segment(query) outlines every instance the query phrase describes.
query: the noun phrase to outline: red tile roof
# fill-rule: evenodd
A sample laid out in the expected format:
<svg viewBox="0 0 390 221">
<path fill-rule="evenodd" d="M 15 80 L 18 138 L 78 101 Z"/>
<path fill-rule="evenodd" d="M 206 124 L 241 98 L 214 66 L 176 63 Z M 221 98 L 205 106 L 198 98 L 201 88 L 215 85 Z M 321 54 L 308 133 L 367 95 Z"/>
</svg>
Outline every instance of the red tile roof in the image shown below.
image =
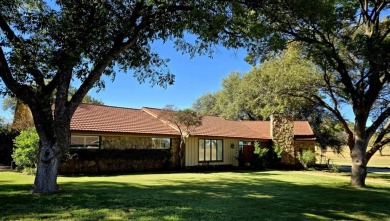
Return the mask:
<svg viewBox="0 0 390 221">
<path fill-rule="evenodd" d="M 88 131 L 101 132 L 124 133 L 147 134 L 178 135 L 180 134 L 173 124 L 168 125 L 167 122 L 160 118 L 163 110 L 154 108 L 145 107 L 141 109 L 135 109 L 115 107 L 101 105 L 83 104 L 78 107 L 72 119 L 71 126 L 71 130 L 76 131 Z M 270 121 L 238 121 L 226 120 L 222 118 L 213 116 L 204 116 L 202 119 L 202 125 L 193 130 L 190 135 L 197 136 L 225 137 L 255 139 L 271 139 L 270 128 Z M 294 134 L 296 138 L 303 139 L 315 140 L 314 134 L 308 122 L 306 121 L 294 121 Z"/>
<path fill-rule="evenodd" d="M 270 121 L 234 121 L 226 120 L 220 117 L 210 116 L 204 116 L 202 120 L 202 125 L 194 130 L 191 135 L 198 136 L 205 136 L 228 137 L 240 138 L 259 139 L 272 139 L 270 132 Z M 308 121 L 294 121 L 294 135 L 297 139 L 302 140 L 315 140 L 315 136 Z M 162 115 L 163 110 L 155 108 L 144 107 L 141 109 L 157 118 Z"/>
<path fill-rule="evenodd" d="M 101 105 L 87 104 L 81 104 L 77 109 L 71 121 L 71 130 L 76 131 L 102 132 L 115 133 L 124 133 L 145 134 L 180 135 L 177 131 L 163 123 L 159 120 L 143 111 L 138 109 L 134 109 Z"/>
<path fill-rule="evenodd" d="M 202 125 L 194 129 L 191 133 L 191 135 L 196 136 L 201 136 L 224 137 L 240 138 L 263 139 L 271 139 L 269 133 L 269 126 L 266 128 L 256 130 L 254 125 L 253 127 L 249 126 L 243 121 L 238 121 L 226 120 L 220 117 L 212 116 L 203 116 L 202 121 Z M 143 106 L 142 110 L 156 117 L 162 116 L 164 110 L 154 108 L 144 107 Z M 253 122 L 248 122 L 248 125 L 253 124 Z M 171 124 L 172 127 L 176 127 L 175 126 Z M 266 124 L 261 124 L 266 126 Z M 259 123 L 260 121 L 256 122 Z"/>
<path fill-rule="evenodd" d="M 311 128 L 311 127 L 307 121 L 294 121 L 294 135 L 297 136 L 306 136 L 310 135 L 314 136 L 314 134 Z"/>
</svg>

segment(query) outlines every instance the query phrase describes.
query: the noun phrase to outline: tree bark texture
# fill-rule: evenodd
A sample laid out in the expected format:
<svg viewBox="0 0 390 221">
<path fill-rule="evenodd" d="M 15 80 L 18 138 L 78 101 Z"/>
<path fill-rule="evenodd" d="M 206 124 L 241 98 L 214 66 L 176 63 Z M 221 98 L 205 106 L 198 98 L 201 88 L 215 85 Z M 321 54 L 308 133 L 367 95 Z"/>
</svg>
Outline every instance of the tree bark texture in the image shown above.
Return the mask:
<svg viewBox="0 0 390 221">
<path fill-rule="evenodd" d="M 37 171 L 34 183 L 32 190 L 32 193 L 53 193 L 58 192 L 57 175 L 61 155 L 60 152 L 56 151 L 58 148 L 51 146 L 47 145 L 43 145 L 40 149 L 38 162 Z"/>
<path fill-rule="evenodd" d="M 350 153 L 352 161 L 351 175 L 351 179 L 350 182 L 351 186 L 360 187 L 364 187 L 365 185 L 365 181 L 367 174 L 366 149 L 367 145 L 367 144 L 366 140 L 358 136 L 355 136 L 355 142 L 354 146 L 351 150 L 351 153 Z"/>
<path fill-rule="evenodd" d="M 47 109 L 50 111 L 44 111 L 34 106 L 30 108 L 35 113 L 34 118 L 35 126 L 40 139 L 40 144 L 37 167 L 37 171 L 33 187 L 31 191 L 33 193 L 53 193 L 58 192 L 57 175 L 62 157 L 68 150 L 70 143 L 70 125 L 71 113 L 67 111 L 59 111 L 59 109 L 55 109 L 55 118 L 52 114 L 51 108 Z"/>
</svg>

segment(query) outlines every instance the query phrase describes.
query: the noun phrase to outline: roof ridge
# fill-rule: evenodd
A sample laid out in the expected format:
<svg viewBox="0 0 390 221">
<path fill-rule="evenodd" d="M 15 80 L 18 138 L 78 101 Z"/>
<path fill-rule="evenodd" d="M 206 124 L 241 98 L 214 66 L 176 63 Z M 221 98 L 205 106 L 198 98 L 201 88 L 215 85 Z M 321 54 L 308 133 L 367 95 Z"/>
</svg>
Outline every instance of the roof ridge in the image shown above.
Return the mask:
<svg viewBox="0 0 390 221">
<path fill-rule="evenodd" d="M 81 103 L 80 105 L 96 106 L 106 107 L 120 109 L 125 109 L 136 110 L 140 110 L 142 109 L 136 108 L 126 107 L 116 106 L 103 104 L 87 103 Z"/>
<path fill-rule="evenodd" d="M 180 132 L 180 130 L 177 126 L 170 122 L 168 121 L 170 120 L 164 119 L 162 119 L 164 118 L 156 114 L 151 112 L 152 111 L 147 110 L 148 108 L 148 107 L 142 107 L 141 110 L 142 111 L 146 113 L 155 118 L 167 126 L 173 129 L 178 132 Z M 149 108 L 150 109 L 158 110 L 160 111 L 164 111 L 161 109 L 153 108 Z"/>
</svg>

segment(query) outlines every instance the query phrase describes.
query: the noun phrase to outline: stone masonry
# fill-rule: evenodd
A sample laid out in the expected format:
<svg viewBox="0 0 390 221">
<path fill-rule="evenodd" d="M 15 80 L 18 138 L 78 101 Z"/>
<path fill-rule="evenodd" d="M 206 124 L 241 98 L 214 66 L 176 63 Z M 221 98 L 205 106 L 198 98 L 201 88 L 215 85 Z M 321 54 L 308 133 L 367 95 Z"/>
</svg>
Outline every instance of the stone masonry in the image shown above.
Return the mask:
<svg viewBox="0 0 390 221">
<path fill-rule="evenodd" d="M 153 141 L 151 137 L 146 137 L 124 136 L 102 136 L 101 139 L 101 149 L 118 149 L 122 150 L 131 149 L 150 149 L 153 145 Z M 179 153 L 180 138 L 172 138 L 171 141 L 171 162 L 174 167 L 178 166 L 179 164 L 179 157 L 178 153 Z"/>
<path fill-rule="evenodd" d="M 101 140 L 100 149 L 92 150 L 73 150 L 71 159 L 69 159 L 62 164 L 59 172 L 63 174 L 76 173 L 94 173 L 117 172 L 142 171 L 165 169 L 171 169 L 179 166 L 179 158 L 178 154 L 180 138 L 171 138 L 171 148 L 166 150 L 152 149 L 153 143 L 152 137 L 122 136 L 110 135 L 112 136 L 101 136 Z"/>
<path fill-rule="evenodd" d="M 271 116 L 271 128 L 270 126 L 271 132 L 272 140 L 275 145 L 280 145 L 284 150 L 281 159 L 281 163 L 288 166 L 295 166 L 296 162 L 295 152 L 294 147 L 294 127 L 293 120 L 292 116 L 288 116 L 280 114 L 275 114 Z"/>
</svg>

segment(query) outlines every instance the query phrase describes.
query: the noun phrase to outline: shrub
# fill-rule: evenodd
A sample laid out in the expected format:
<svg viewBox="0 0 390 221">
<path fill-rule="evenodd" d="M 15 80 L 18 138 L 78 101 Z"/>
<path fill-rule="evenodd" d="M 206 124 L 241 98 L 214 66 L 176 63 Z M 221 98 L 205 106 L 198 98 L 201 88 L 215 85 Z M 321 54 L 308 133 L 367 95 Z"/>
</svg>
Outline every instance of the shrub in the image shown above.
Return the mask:
<svg viewBox="0 0 390 221">
<path fill-rule="evenodd" d="M 273 145 L 273 149 L 275 153 L 277 156 L 277 158 L 281 158 L 283 152 L 283 148 L 278 144 L 274 143 Z"/>
<path fill-rule="evenodd" d="M 305 167 L 303 168 L 308 168 L 309 166 L 313 166 L 315 164 L 316 160 L 316 154 L 312 151 L 308 150 L 304 150 L 302 153 L 298 154 L 297 159 L 298 157 L 299 162 Z"/>
<path fill-rule="evenodd" d="M 259 142 L 257 141 L 255 141 L 254 144 L 254 154 L 258 154 L 259 156 L 259 158 L 261 158 L 265 156 L 267 154 L 268 150 L 269 149 L 261 147 Z"/>
<path fill-rule="evenodd" d="M 259 169 L 265 169 L 267 166 L 267 162 L 265 158 L 266 154 L 268 153 L 269 149 L 265 147 L 261 147 L 259 142 L 257 141 L 255 141 L 254 144 L 254 154 L 257 154 L 258 156 L 258 158 L 253 160 L 254 164 L 255 167 Z"/>
<path fill-rule="evenodd" d="M 39 147 L 39 138 L 35 128 L 31 128 L 21 131 L 20 135 L 15 138 L 14 141 L 14 147 L 15 145 L 14 151 L 12 155 L 12 157 L 19 170 L 23 170 L 26 168 L 35 168 L 37 163 Z M 34 171 L 32 170 L 26 169 L 28 170 L 26 171 Z"/>
</svg>

